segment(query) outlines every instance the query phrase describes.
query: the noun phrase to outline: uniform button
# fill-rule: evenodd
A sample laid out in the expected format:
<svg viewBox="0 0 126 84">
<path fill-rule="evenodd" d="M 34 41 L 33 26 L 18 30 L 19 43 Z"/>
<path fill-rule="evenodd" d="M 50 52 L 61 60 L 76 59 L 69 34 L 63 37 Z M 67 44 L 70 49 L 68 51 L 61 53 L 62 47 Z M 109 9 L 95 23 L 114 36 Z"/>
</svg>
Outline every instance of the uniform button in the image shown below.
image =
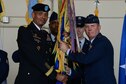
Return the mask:
<svg viewBox="0 0 126 84">
<path fill-rule="evenodd" d="M 46 50 L 46 55 L 48 53 Z"/>
<path fill-rule="evenodd" d="M 30 75 L 29 71 L 27 74 L 28 75 Z"/>
<path fill-rule="evenodd" d="M 86 73 L 87 72 L 83 72 L 84 76 Z"/>
</svg>

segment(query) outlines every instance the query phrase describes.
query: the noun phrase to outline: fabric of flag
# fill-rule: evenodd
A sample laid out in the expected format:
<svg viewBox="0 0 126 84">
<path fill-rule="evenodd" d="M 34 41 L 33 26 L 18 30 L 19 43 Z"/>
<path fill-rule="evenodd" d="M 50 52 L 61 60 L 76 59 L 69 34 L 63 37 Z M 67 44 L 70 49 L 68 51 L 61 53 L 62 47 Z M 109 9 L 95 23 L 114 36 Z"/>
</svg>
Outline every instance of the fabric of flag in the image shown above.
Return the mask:
<svg viewBox="0 0 126 84">
<path fill-rule="evenodd" d="M 99 17 L 97 16 L 99 16 L 99 12 L 98 8 L 99 0 L 95 0 L 96 5 L 95 12 L 94 10 L 95 16 Z"/>
<path fill-rule="evenodd" d="M 56 47 L 57 47 L 55 51 L 56 51 L 55 65 L 56 67 L 55 68 L 58 73 L 65 74 L 65 65 L 64 67 L 65 61 L 65 53 L 62 52 L 58 47 L 58 42 L 62 41 L 60 40 L 65 41 L 65 37 L 64 33 L 66 33 L 67 29 L 66 31 L 65 27 L 67 23 L 66 23 L 68 18 L 67 17 L 67 0 L 58 0 L 58 10 L 59 8 L 58 12 L 58 16 L 59 24 L 58 31 L 57 40 Z M 57 81 L 56 84 L 63 84 L 63 82 L 59 81 Z"/>
<path fill-rule="evenodd" d="M 119 82 L 118 80 L 119 83 L 117 84 L 126 84 L 126 14 L 124 17 L 123 27 L 122 32 L 121 44 L 120 49 L 120 59 L 119 72 Z"/>
<path fill-rule="evenodd" d="M 79 42 L 76 30 L 76 22 L 75 11 L 74 0 L 68 0 L 68 16 L 69 20 L 68 18 L 69 22 L 70 31 L 71 45 L 71 50 L 74 52 L 78 51 L 79 53 L 81 49 L 80 50 Z"/>
<path fill-rule="evenodd" d="M 3 12 L 2 7 L 1 0 L 0 3 L 0 13 Z"/>
<path fill-rule="evenodd" d="M 65 53 L 61 51 L 58 47 L 58 43 L 61 41 L 63 41 L 67 43 L 67 45 L 68 43 L 70 47 L 74 50 L 75 50 L 73 46 L 71 45 L 76 43 L 74 43 L 75 41 L 76 36 L 75 34 L 75 30 L 76 24 L 75 15 L 74 0 L 58 0 L 58 15 L 59 25 L 58 30 L 57 41 L 55 45 L 55 47 L 53 53 L 56 53 L 55 62 L 55 68 L 58 73 L 65 74 L 65 68 L 64 64 L 68 64 L 67 59 L 65 57 Z M 57 80 L 56 84 L 63 84 L 62 82 L 58 81 Z M 72 40 L 73 38 L 73 42 Z"/>
<path fill-rule="evenodd" d="M 42 0 L 26 0 L 27 7 L 27 11 L 25 17 L 27 23 L 29 24 L 32 20 L 32 11 L 33 13 L 32 6 L 33 6 L 38 3 L 42 3 Z"/>
<path fill-rule="evenodd" d="M 94 12 L 96 14 L 94 15 L 98 17 L 99 15 L 99 11 L 97 6 Z"/>
<path fill-rule="evenodd" d="M 0 19 L 5 15 L 5 11 L 4 4 L 2 0 L 0 0 Z"/>
<path fill-rule="evenodd" d="M 62 52 L 58 47 L 58 41 L 59 43 L 62 39 L 63 42 L 64 38 L 64 35 L 63 34 L 65 30 L 64 28 L 65 24 L 64 25 L 65 21 L 64 23 L 65 18 L 66 6 L 66 4 L 67 0 L 58 0 L 58 4 L 59 2 L 58 6 L 59 10 L 58 11 L 58 15 L 59 25 L 58 30 L 57 41 L 55 45 L 54 52 L 56 52 L 55 64 L 55 68 L 57 72 L 62 73 L 64 70 L 64 57 L 65 53 Z"/>
</svg>

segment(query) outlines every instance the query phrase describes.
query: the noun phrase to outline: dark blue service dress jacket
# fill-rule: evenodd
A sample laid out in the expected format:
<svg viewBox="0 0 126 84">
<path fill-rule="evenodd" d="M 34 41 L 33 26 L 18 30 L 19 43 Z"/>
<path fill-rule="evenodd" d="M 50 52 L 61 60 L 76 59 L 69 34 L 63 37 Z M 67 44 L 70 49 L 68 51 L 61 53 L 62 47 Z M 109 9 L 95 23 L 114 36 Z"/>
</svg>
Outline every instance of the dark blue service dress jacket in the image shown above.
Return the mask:
<svg viewBox="0 0 126 84">
<path fill-rule="evenodd" d="M 73 61 L 70 59 L 68 59 L 68 66 L 70 67 L 72 72 L 67 83 L 70 84 L 83 84 L 81 83 L 82 81 L 83 75 L 83 71 L 85 68 L 84 64 L 74 61 Z M 82 47 L 82 51 L 86 53 L 87 51 L 88 53 L 90 42 L 85 38 L 84 37 L 85 41 Z M 76 64 L 73 64 L 74 63 Z"/>
<path fill-rule="evenodd" d="M 107 38 L 107 37 L 104 36 L 100 33 L 99 33 L 94 40 L 90 46 L 89 51 L 87 53 L 83 52 L 77 53 L 76 54 L 72 52 L 70 52 L 68 58 L 78 62 L 84 65 L 86 67 L 83 70 L 83 79 L 82 84 L 116 84 L 116 82 L 114 74 L 113 64 L 114 58 L 114 54 L 113 47 L 111 43 Z"/>
</svg>

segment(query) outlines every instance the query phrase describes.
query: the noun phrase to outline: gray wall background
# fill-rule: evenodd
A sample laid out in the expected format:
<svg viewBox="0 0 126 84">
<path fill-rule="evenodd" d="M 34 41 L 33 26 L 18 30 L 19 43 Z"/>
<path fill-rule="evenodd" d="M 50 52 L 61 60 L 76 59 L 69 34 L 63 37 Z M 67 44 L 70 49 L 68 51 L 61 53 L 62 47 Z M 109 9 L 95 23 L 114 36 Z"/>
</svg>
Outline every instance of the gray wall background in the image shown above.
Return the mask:
<svg viewBox="0 0 126 84">
<path fill-rule="evenodd" d="M 9 63 L 10 67 L 9 75 L 7 79 L 8 83 L 9 84 L 14 84 L 14 81 L 18 71 L 19 64 L 12 61 L 12 53 L 16 50 L 18 49 L 17 46 L 16 40 L 17 36 L 17 31 L 19 26 L 22 25 L 26 25 L 25 19 L 26 7 L 26 1 L 24 0 L 3 0 L 5 6 L 6 16 L 8 16 L 10 18 L 10 22 L 8 24 L 2 23 L 0 21 L 0 38 L 1 36 L 3 46 L 2 49 L 8 52 Z M 98 0 L 100 1 L 99 10 L 99 15 L 101 23 L 101 32 L 109 38 L 113 45 L 114 49 L 114 65 L 115 75 L 118 82 L 118 73 L 120 49 L 121 31 L 122 33 L 123 18 L 125 14 L 126 6 L 125 0 Z M 76 15 L 79 15 L 86 16 L 91 13 L 94 13 L 95 6 L 94 3 L 95 0 L 75 0 L 75 3 Z M 43 3 L 45 3 L 49 4 L 52 9 L 50 10 L 54 10 L 57 11 L 57 1 L 59 0 L 43 0 Z M 48 31 L 48 21 L 45 27 Z M 55 3 L 50 3 L 53 1 Z M 50 11 L 49 16 L 51 12 L 52 11 Z"/>
</svg>

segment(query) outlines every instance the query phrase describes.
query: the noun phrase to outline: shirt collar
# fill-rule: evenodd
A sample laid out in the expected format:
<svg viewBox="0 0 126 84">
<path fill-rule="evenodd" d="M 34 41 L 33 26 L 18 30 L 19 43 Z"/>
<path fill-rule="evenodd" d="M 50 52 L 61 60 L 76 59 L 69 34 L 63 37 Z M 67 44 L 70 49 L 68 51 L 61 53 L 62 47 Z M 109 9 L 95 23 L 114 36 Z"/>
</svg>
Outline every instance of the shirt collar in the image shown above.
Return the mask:
<svg viewBox="0 0 126 84">
<path fill-rule="evenodd" d="M 55 38 L 57 38 L 52 34 L 51 33 L 51 38 L 53 42 L 55 42 Z"/>
<path fill-rule="evenodd" d="M 85 42 L 85 37 L 82 38 L 84 39 L 79 40 L 81 43 L 81 49 L 82 49 Z"/>
<path fill-rule="evenodd" d="M 93 42 L 95 38 L 91 39 L 93 40 L 90 40 L 91 44 Z"/>
<path fill-rule="evenodd" d="M 33 23 L 40 32 L 41 29 L 37 24 L 33 22 Z"/>
</svg>

